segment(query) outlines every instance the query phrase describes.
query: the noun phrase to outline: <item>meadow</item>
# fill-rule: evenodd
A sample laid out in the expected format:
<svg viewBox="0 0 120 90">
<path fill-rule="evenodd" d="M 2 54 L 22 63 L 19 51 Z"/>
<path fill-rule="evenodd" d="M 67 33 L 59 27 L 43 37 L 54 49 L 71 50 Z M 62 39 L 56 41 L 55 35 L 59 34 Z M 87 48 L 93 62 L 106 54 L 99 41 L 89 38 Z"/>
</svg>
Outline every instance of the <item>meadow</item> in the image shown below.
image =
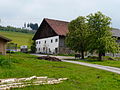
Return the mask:
<svg viewBox="0 0 120 90">
<path fill-rule="evenodd" d="M 37 56 L 21 53 L 16 53 L 9 55 L 9 54 L 6 56 L 0 56 L 1 57 L 0 60 L 1 60 L 0 64 L 0 78 L 17 78 L 35 76 L 33 75 L 40 76 L 47 76 L 51 78 L 68 78 L 68 80 L 63 82 L 63 83 L 52 85 L 47 85 L 31 86 L 23 88 L 19 88 L 13 89 L 11 90 L 120 90 L 120 75 L 118 75 L 118 74 L 106 71 L 93 68 L 80 65 L 68 63 L 66 62 L 54 62 L 50 61 L 42 60 L 37 59 Z M 2 65 L 1 63 L 5 62 Z M 8 61 L 4 61 L 5 60 L 6 60 Z"/>
<path fill-rule="evenodd" d="M 26 46 L 30 47 L 30 42 L 34 34 L 26 33 L 17 32 L 5 31 L 0 31 L 0 35 L 2 35 L 6 37 L 11 39 L 12 41 L 10 42 L 16 43 L 18 46 L 19 47 L 22 45 L 28 45 Z"/>
</svg>

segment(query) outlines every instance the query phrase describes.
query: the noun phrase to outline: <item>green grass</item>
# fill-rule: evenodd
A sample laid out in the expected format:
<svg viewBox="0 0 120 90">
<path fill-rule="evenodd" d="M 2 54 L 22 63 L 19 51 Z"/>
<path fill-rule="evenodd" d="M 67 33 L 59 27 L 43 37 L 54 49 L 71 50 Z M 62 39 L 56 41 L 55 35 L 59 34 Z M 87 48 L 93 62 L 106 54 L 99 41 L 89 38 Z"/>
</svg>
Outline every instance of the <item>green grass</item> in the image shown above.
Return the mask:
<svg viewBox="0 0 120 90">
<path fill-rule="evenodd" d="M 43 60 L 40 60 L 36 59 L 36 56 L 34 56 L 26 54 L 20 53 L 15 53 L 17 54 L 12 54 L 10 57 L 11 67 L 8 68 L 7 66 L 6 68 L 1 66 L 0 67 L 0 78 L 12 78 L 29 77 L 34 75 L 39 76 L 47 76 L 51 78 L 68 78 L 68 80 L 63 82 L 63 83 L 52 85 L 48 85 L 32 86 L 18 89 L 18 88 L 12 90 L 120 90 L 120 75 L 110 72 L 93 68 L 79 65 L 75 64 L 73 64 L 65 62 L 55 62 Z M 9 58 L 9 55 L 7 55 L 6 58 Z"/>
<path fill-rule="evenodd" d="M 55 56 L 70 56 L 74 57 L 76 55 L 72 54 L 58 54 Z"/>
<path fill-rule="evenodd" d="M 0 31 L 0 35 L 2 35 L 8 38 L 12 39 L 13 44 L 14 43 L 17 43 L 19 48 L 21 45 L 26 45 L 30 46 L 29 40 L 32 39 L 32 38 L 34 34 L 23 33 L 17 32 L 13 32 L 5 31 L 7 32 L 3 31 Z"/>
</svg>

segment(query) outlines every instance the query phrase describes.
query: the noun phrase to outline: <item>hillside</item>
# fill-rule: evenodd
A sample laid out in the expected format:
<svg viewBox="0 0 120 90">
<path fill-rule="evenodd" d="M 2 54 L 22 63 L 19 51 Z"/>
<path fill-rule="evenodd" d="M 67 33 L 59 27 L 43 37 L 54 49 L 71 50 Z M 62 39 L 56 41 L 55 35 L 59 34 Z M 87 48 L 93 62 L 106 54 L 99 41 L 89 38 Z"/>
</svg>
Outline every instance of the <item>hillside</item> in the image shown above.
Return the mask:
<svg viewBox="0 0 120 90">
<path fill-rule="evenodd" d="M 21 45 L 28 45 L 30 48 L 30 41 L 32 38 L 34 34 L 26 33 L 17 32 L 5 31 L 0 31 L 0 35 L 2 35 L 8 38 L 12 39 L 13 44 L 14 43 L 17 43 L 18 45 L 19 48 Z"/>
</svg>

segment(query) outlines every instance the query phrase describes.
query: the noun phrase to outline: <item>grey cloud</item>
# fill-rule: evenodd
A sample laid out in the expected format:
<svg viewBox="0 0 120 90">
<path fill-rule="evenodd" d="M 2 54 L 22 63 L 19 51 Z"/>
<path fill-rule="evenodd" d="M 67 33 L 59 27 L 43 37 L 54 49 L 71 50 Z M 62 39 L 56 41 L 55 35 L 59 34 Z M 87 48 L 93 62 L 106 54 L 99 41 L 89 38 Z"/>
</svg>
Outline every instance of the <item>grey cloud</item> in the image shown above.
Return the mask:
<svg viewBox="0 0 120 90">
<path fill-rule="evenodd" d="M 101 11 L 106 15 L 110 16 L 113 20 L 112 19 L 113 27 L 117 27 L 120 28 L 119 23 L 120 17 L 120 13 L 119 15 L 118 11 L 120 7 L 120 5 L 119 7 L 120 1 L 118 0 L 0 0 L 0 12 L 1 12 L 0 16 L 1 20 L 3 18 L 7 19 L 8 23 L 4 21 L 4 23 L 8 25 L 8 24 L 16 26 L 20 26 L 25 22 L 36 22 L 40 23 L 43 18 L 46 17 L 56 19 L 58 19 L 70 21 L 78 16 L 85 15 L 99 11 Z"/>
</svg>

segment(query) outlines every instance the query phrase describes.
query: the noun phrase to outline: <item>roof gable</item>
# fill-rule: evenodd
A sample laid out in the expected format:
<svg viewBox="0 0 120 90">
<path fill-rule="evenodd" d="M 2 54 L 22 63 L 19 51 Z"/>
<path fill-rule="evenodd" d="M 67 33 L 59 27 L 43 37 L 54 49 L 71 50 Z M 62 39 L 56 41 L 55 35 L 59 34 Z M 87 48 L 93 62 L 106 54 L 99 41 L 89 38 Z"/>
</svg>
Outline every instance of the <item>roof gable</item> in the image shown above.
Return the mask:
<svg viewBox="0 0 120 90">
<path fill-rule="evenodd" d="M 40 38 L 45 38 L 53 36 L 57 36 L 57 34 L 51 27 L 45 19 L 44 19 L 41 24 L 34 36 L 33 39 L 33 40 L 42 39 Z"/>
<path fill-rule="evenodd" d="M 57 34 L 61 36 L 66 36 L 66 35 L 68 32 L 68 23 L 70 22 L 56 20 L 50 19 L 45 18 L 45 20 Z"/>
</svg>

